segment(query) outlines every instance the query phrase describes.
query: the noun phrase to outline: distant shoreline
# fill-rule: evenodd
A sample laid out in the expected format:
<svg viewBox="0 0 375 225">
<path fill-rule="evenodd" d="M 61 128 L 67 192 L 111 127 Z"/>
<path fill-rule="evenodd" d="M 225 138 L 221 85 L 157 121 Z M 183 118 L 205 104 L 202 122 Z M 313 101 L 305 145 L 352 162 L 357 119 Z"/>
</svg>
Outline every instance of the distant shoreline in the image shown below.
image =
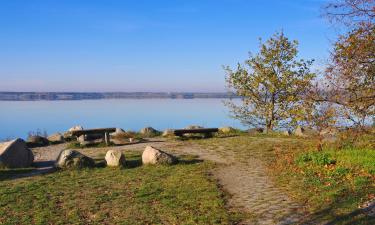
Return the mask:
<svg viewBox="0 0 375 225">
<path fill-rule="evenodd" d="M 0 92 L 0 101 L 43 101 L 84 100 L 116 99 L 180 99 L 213 98 L 239 98 L 234 93 L 224 92 Z"/>
</svg>

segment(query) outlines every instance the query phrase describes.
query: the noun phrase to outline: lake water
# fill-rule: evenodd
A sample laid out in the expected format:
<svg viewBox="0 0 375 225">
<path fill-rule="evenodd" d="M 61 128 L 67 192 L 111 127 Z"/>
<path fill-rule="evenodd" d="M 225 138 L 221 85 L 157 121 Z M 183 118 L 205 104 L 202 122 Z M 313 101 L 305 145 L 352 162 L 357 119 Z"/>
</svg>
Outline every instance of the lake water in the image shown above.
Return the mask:
<svg viewBox="0 0 375 225">
<path fill-rule="evenodd" d="M 76 125 L 81 125 L 85 128 L 118 127 L 128 130 L 132 130 L 137 131 L 146 126 L 151 126 L 157 129 L 162 130 L 169 128 L 182 128 L 194 124 L 200 125 L 206 127 L 213 127 L 230 126 L 243 128 L 239 122 L 229 117 L 228 109 L 223 105 L 223 99 L 112 99 L 108 100 L 90 100 L 68 101 L 0 101 L 0 140 L 8 138 L 13 138 L 17 137 L 26 138 L 30 131 L 34 132 L 38 130 L 45 131 L 49 134 L 56 132 L 63 132 Z"/>
</svg>

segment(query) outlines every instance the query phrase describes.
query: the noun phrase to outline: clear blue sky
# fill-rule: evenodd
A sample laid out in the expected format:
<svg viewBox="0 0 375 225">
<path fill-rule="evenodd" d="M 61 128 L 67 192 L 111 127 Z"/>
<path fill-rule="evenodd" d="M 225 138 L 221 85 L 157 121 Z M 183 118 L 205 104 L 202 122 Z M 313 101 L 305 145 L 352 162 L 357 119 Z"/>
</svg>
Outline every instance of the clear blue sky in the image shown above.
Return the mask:
<svg viewBox="0 0 375 225">
<path fill-rule="evenodd" d="M 221 91 L 225 90 L 224 73 L 221 65 L 233 65 L 246 59 L 249 51 L 256 52 L 259 37 L 266 39 L 276 31 L 283 30 L 290 38 L 300 40 L 300 56 L 304 58 L 313 58 L 317 60 L 316 69 L 327 58 L 331 40 L 334 33 L 327 22 L 319 16 L 321 7 L 326 1 L 318 0 L 178 0 L 1 0 L 0 8 L 0 91 Z"/>
</svg>

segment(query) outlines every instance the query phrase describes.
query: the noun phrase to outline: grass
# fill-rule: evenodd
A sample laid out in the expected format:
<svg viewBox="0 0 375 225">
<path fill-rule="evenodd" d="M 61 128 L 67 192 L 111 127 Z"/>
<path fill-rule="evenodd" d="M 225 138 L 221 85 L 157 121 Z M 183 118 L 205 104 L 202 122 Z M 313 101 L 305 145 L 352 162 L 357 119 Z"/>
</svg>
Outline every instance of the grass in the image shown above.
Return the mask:
<svg viewBox="0 0 375 225">
<path fill-rule="evenodd" d="M 113 142 L 107 145 L 106 143 L 102 142 L 86 144 L 87 145 L 82 145 L 77 141 L 72 141 L 67 144 L 66 149 L 76 149 L 93 148 L 98 148 L 103 147 L 114 146 Z"/>
<path fill-rule="evenodd" d="M 306 220 L 311 221 L 328 221 L 334 224 L 374 224 L 375 218 L 367 217 L 358 207 L 368 200 L 375 198 L 375 149 L 361 140 L 361 145 L 356 147 L 347 147 L 339 150 L 327 147 L 319 152 L 314 150 L 316 142 L 310 139 L 293 137 L 285 137 L 259 134 L 255 136 L 244 135 L 230 138 L 217 138 L 197 141 L 206 148 L 214 151 L 225 157 L 232 155 L 240 162 L 245 163 L 251 158 L 256 158 L 260 159 L 268 165 L 269 172 L 279 187 L 286 189 L 294 199 L 309 207 L 311 211 L 311 216 Z M 375 140 L 372 136 L 368 141 Z"/>
<path fill-rule="evenodd" d="M 223 195 L 207 172 L 213 168 L 214 164 L 207 162 L 201 162 L 193 158 L 183 158 L 180 164 L 173 166 L 141 166 L 139 154 L 131 153 L 125 155 L 128 161 L 127 168 L 122 169 L 116 168 L 101 168 L 61 171 L 47 175 L 18 180 L 8 180 L 0 182 L 0 224 L 231 224 L 239 219 L 238 215 L 229 214 L 224 205 Z"/>
</svg>

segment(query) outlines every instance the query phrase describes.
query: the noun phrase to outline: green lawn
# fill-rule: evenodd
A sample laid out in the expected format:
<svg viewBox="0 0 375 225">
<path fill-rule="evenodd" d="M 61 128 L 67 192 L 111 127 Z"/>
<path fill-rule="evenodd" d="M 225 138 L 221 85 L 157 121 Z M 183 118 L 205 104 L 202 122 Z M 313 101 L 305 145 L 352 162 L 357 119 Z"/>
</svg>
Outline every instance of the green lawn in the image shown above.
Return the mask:
<svg viewBox="0 0 375 225">
<path fill-rule="evenodd" d="M 115 168 L 101 168 L 78 170 L 62 171 L 47 175 L 19 180 L 4 180 L 0 182 L 0 224 L 232 224 L 239 215 L 232 215 L 225 209 L 223 194 L 218 188 L 215 182 L 211 180 L 208 172 L 215 166 L 207 162 L 200 162 L 191 157 L 174 166 L 141 166 L 139 154 L 127 154 L 128 168 L 121 169 Z M 10 173 L 5 171 L 0 171 L 4 178 L 4 173 Z"/>
</svg>

